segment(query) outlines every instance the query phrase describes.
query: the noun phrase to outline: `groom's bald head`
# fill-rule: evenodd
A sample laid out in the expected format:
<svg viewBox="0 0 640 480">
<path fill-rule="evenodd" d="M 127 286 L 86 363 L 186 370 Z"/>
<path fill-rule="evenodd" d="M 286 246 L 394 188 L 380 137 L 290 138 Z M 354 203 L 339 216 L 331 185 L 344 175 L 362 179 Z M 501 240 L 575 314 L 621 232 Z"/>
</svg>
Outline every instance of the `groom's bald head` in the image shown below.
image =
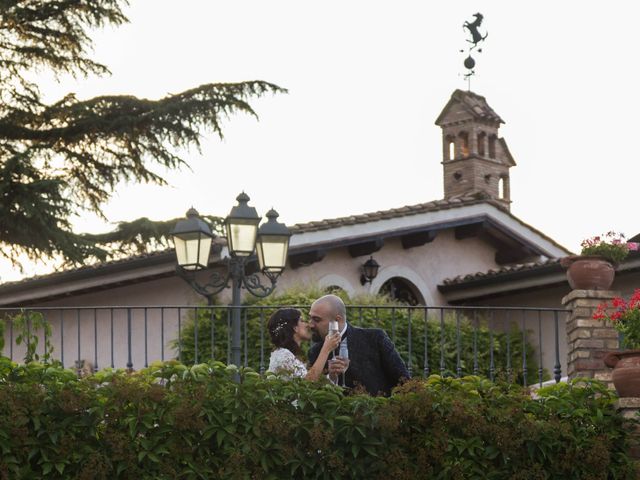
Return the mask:
<svg viewBox="0 0 640 480">
<path fill-rule="evenodd" d="M 325 295 L 314 302 L 310 309 L 309 315 L 311 322 L 310 327 L 314 335 L 314 340 L 318 340 L 319 337 L 324 338 L 328 331 L 329 321 L 334 320 L 338 320 L 340 331 L 344 327 L 346 320 L 346 308 L 341 298 L 335 295 Z"/>
<path fill-rule="evenodd" d="M 326 305 L 333 316 L 340 316 L 343 321 L 346 321 L 346 308 L 344 303 L 341 298 L 337 296 L 332 294 L 328 294 L 316 300 L 314 304 Z"/>
</svg>

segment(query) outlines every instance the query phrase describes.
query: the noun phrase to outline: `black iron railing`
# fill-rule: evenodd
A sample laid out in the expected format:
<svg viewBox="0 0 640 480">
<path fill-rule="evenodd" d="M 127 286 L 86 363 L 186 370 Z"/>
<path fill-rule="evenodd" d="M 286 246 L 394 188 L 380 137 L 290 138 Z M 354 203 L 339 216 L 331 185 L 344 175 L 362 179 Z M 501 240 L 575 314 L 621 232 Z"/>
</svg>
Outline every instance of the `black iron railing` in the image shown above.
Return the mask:
<svg viewBox="0 0 640 480">
<path fill-rule="evenodd" d="M 433 374 L 456 376 L 479 375 L 523 384 L 542 383 L 548 380 L 560 381 L 566 364 L 565 310 L 549 308 L 492 307 L 441 307 L 370 305 L 349 305 L 347 309 L 348 320 L 354 327 L 383 328 L 391 338 L 413 376 L 426 376 Z M 197 363 L 213 360 L 231 363 L 231 314 L 233 306 L 101 306 L 97 307 L 32 307 L 20 309 L 0 309 L 0 317 L 4 324 L 4 346 L 1 353 L 17 362 L 36 358 L 59 362 L 68 367 L 89 363 L 94 370 L 106 367 L 140 369 L 154 361 L 176 359 L 185 363 Z M 269 316 L 279 306 L 241 306 L 242 335 L 242 364 L 262 373 L 268 368 L 271 347 L 266 326 Z M 295 306 L 307 314 L 309 306 Z"/>
</svg>

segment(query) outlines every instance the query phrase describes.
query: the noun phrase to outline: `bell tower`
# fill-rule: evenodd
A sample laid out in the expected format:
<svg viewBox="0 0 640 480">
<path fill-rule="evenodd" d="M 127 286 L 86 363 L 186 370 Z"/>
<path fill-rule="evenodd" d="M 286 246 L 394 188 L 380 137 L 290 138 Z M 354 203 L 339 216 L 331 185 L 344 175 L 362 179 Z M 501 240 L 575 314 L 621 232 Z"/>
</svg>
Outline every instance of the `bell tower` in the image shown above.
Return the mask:
<svg viewBox="0 0 640 480">
<path fill-rule="evenodd" d="M 510 153 L 505 140 L 499 137 L 499 126 L 504 122 L 487 103 L 485 98 L 470 91 L 455 90 L 434 124 L 442 127 L 443 141 L 443 155 L 442 159 L 444 186 L 444 198 L 448 199 L 472 194 L 483 193 L 503 204 L 509 210 L 511 201 L 510 192 L 509 169 L 516 165 Z"/>
</svg>

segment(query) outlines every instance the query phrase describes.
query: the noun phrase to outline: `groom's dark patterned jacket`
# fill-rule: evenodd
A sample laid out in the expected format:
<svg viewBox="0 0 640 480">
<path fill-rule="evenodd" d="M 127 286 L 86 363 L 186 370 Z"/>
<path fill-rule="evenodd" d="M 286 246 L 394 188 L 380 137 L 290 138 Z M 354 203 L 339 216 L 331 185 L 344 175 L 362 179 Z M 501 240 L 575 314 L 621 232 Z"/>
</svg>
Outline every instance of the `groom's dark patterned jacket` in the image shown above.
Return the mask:
<svg viewBox="0 0 640 480">
<path fill-rule="evenodd" d="M 359 328 L 348 324 L 347 329 L 344 335 L 347 339 L 350 363 L 345 376 L 345 385 L 352 388 L 361 385 L 372 395 L 389 395 L 392 388 L 402 380 L 410 377 L 405 364 L 396 350 L 393 343 L 384 330 L 371 328 Z M 319 342 L 311 346 L 308 356 L 310 365 L 314 363 L 323 344 Z"/>
</svg>

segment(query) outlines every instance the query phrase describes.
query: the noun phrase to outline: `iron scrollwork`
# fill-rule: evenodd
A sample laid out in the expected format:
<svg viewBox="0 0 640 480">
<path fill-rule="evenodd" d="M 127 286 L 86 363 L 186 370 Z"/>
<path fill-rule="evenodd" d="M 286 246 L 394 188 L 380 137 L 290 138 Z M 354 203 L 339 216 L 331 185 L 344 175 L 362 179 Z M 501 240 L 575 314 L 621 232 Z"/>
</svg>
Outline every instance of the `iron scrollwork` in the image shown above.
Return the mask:
<svg viewBox="0 0 640 480">
<path fill-rule="evenodd" d="M 255 273 L 251 275 L 244 276 L 242 282 L 244 287 L 253 295 L 257 297 L 263 298 L 271 294 L 274 290 L 276 286 L 276 281 L 277 275 L 275 278 L 265 272 L 264 274 L 270 280 L 271 284 L 267 286 L 263 285 L 259 276 Z"/>
<path fill-rule="evenodd" d="M 177 274 L 184 280 L 200 295 L 204 296 L 211 305 L 214 296 L 230 286 L 230 281 L 235 280 L 240 287 L 243 287 L 253 295 L 262 298 L 271 294 L 275 289 L 279 273 L 262 272 L 262 275 L 268 279 L 271 284 L 265 285 L 257 273 L 247 275 L 245 269 L 246 257 L 228 257 L 223 260 L 225 266 L 224 271 L 216 270 L 210 274 L 207 283 L 199 283 L 196 279 L 195 273 L 187 271 L 179 266 L 176 267 Z"/>
</svg>

